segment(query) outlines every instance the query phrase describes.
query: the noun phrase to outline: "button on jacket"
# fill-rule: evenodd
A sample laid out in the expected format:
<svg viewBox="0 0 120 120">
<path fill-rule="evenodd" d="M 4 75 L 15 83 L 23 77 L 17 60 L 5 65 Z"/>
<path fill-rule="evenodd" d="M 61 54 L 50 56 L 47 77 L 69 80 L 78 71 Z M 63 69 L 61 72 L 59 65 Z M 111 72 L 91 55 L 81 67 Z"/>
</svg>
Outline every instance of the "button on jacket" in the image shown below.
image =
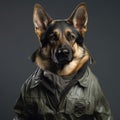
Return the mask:
<svg viewBox="0 0 120 120">
<path fill-rule="evenodd" d="M 85 72 L 81 78 L 76 72 L 77 79 L 76 82 L 72 86 L 67 89 L 67 85 L 68 87 L 70 82 L 74 75 L 71 77 L 63 78 L 56 75 L 48 71 L 43 71 L 38 68 L 25 82 L 22 87 L 20 96 L 16 103 L 14 107 L 14 110 L 16 114 L 14 120 L 112 120 L 112 118 L 110 108 L 108 102 L 107 102 L 101 89 L 97 79 L 93 73 L 91 72 L 90 68 L 87 68 Z"/>
</svg>

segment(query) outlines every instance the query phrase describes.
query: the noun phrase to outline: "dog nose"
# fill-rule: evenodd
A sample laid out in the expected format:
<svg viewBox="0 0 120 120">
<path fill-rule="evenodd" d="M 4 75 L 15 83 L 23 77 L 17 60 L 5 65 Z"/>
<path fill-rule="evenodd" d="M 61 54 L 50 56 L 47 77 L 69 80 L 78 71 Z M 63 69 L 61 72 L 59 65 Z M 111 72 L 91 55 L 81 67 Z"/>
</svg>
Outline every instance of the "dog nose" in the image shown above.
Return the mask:
<svg viewBox="0 0 120 120">
<path fill-rule="evenodd" d="M 61 45 L 63 46 L 60 46 L 57 50 L 55 55 L 57 60 L 59 64 L 65 64 L 71 61 L 73 56 L 72 51 L 69 46 L 65 45 Z"/>
<path fill-rule="evenodd" d="M 65 48 L 59 48 L 58 50 L 58 54 L 67 54 L 65 55 L 69 54 L 69 50 Z"/>
</svg>

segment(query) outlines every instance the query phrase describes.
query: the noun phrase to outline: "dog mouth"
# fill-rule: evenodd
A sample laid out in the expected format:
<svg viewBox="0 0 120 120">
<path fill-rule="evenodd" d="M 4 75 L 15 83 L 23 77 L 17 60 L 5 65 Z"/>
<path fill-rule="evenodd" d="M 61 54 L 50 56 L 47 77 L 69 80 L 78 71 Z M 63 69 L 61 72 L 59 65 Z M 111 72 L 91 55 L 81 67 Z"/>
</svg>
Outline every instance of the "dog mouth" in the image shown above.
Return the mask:
<svg viewBox="0 0 120 120">
<path fill-rule="evenodd" d="M 52 60 L 57 64 L 64 65 L 70 62 L 71 60 L 72 62 L 73 57 L 73 53 L 71 49 L 70 48 L 62 47 L 60 48 L 59 48 L 56 50 L 52 50 L 52 54 L 51 52 L 52 56 Z"/>
</svg>

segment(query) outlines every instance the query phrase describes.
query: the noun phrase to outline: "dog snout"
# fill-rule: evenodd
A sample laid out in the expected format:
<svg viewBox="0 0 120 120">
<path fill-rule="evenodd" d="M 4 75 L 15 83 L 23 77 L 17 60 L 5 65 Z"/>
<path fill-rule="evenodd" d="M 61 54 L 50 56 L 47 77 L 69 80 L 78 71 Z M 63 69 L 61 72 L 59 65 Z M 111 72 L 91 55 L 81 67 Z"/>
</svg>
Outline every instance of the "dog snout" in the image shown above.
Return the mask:
<svg viewBox="0 0 120 120">
<path fill-rule="evenodd" d="M 56 53 L 56 58 L 59 64 L 60 63 L 65 63 L 71 61 L 73 56 L 72 53 L 72 51 L 70 47 L 66 45 L 61 45 L 63 46 L 59 46 Z"/>
<path fill-rule="evenodd" d="M 69 50 L 66 48 L 59 48 L 58 50 L 58 54 L 63 54 L 68 55 L 69 54 Z"/>
</svg>

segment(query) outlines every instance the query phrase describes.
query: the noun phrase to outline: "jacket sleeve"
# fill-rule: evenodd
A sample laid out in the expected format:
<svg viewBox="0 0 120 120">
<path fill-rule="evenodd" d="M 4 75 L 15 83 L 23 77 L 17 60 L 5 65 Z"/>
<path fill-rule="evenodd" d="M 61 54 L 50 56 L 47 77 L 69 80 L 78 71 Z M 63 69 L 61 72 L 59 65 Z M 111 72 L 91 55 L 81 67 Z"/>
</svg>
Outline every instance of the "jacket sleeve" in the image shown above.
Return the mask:
<svg viewBox="0 0 120 120">
<path fill-rule="evenodd" d="M 31 113 L 29 111 L 28 101 L 26 101 L 25 97 L 26 97 L 28 93 L 25 91 L 27 91 L 28 83 L 25 82 L 22 87 L 21 90 L 21 92 L 19 98 L 18 98 L 14 107 L 14 111 L 16 115 L 13 120 L 31 120 L 29 119 L 31 115 Z"/>
<path fill-rule="evenodd" d="M 96 120 L 113 120 L 113 118 L 111 112 L 110 106 L 106 98 L 105 97 L 103 92 L 98 82 L 99 81 L 94 82 L 96 83 L 95 87 L 96 86 L 95 88 L 97 88 L 93 91 L 95 91 L 96 102 L 95 107 L 95 115 L 94 113 Z"/>
<path fill-rule="evenodd" d="M 22 96 L 21 94 L 17 101 L 14 107 L 14 111 L 16 115 L 13 120 L 28 120 L 28 116 L 29 116 L 27 112 L 26 106 L 23 99 L 22 100 Z"/>
<path fill-rule="evenodd" d="M 107 101 L 104 96 L 100 96 L 102 97 L 98 100 L 95 111 L 95 116 L 96 120 L 113 120 L 111 112 L 110 107 Z"/>
<path fill-rule="evenodd" d="M 30 97 L 30 92 L 29 87 L 31 83 L 32 78 L 32 74 L 25 82 L 22 86 L 21 88 L 21 92 L 19 98 L 17 100 L 15 105 L 13 109 L 14 109 L 15 115 L 14 119 L 12 120 L 32 120 L 36 119 L 33 117 L 37 116 L 35 114 L 35 111 L 37 114 L 36 109 L 38 108 L 34 105 L 36 104 L 31 101 L 33 101 L 31 95 Z"/>
<path fill-rule="evenodd" d="M 21 89 L 20 95 L 16 102 L 15 106 L 14 107 L 14 111 L 16 115 L 13 120 L 36 120 L 41 119 L 41 115 L 38 115 L 38 105 L 35 99 L 35 98 L 37 99 L 36 97 L 34 98 L 32 93 L 34 93 L 34 90 L 32 89 L 31 88 L 33 84 L 33 82 L 36 78 L 38 79 L 41 72 L 41 71 L 38 67 L 35 71 L 35 72 L 32 73 L 22 86 Z M 35 84 L 36 86 L 36 83 Z"/>
</svg>

